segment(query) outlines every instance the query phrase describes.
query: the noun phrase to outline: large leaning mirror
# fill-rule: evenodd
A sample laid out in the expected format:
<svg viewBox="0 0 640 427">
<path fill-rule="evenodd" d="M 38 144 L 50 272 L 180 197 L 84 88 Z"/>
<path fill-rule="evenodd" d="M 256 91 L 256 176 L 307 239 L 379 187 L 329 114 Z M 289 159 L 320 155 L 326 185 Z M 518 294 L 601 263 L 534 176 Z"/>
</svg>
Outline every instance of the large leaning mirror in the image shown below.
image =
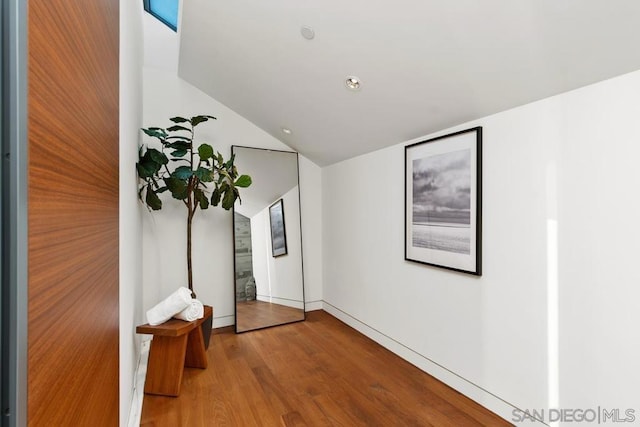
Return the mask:
<svg viewBox="0 0 640 427">
<path fill-rule="evenodd" d="M 252 177 L 253 184 L 241 192 L 241 200 L 234 205 L 235 297 L 235 327 L 237 333 L 305 320 L 300 208 L 298 174 L 298 153 L 234 146 L 232 150 L 238 170 Z"/>
</svg>

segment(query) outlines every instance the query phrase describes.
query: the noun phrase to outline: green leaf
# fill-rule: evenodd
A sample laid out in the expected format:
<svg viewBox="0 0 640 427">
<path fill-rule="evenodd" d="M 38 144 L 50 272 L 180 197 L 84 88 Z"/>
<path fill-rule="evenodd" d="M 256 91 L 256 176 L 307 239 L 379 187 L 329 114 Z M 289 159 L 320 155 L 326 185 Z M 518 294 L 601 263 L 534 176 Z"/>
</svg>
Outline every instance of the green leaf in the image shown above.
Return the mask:
<svg viewBox="0 0 640 427">
<path fill-rule="evenodd" d="M 195 116 L 191 118 L 190 122 L 194 127 L 203 122 L 205 122 L 209 120 L 209 119 L 216 120 L 216 118 L 212 116 L 206 115 L 198 115 L 200 116 Z"/>
<path fill-rule="evenodd" d="M 242 175 L 235 181 L 234 185 L 237 187 L 245 188 L 250 186 L 252 184 L 252 180 L 250 176 L 246 175 Z"/>
<path fill-rule="evenodd" d="M 140 158 L 139 156 L 139 161 L 136 165 L 138 176 L 143 179 L 150 178 L 157 174 L 162 166 L 165 162 L 169 162 L 165 155 L 159 151 L 155 149 L 151 148 L 146 151 Z"/>
<path fill-rule="evenodd" d="M 233 182 L 233 178 L 232 180 L 227 170 L 223 168 L 222 168 L 218 170 L 218 172 L 219 176 L 224 177 L 222 178 L 229 180 L 227 181 Z"/>
<path fill-rule="evenodd" d="M 208 169 L 203 167 L 199 167 L 195 172 L 194 174 L 200 181 L 205 182 L 213 182 L 213 175 L 212 171 Z"/>
<path fill-rule="evenodd" d="M 192 169 L 188 166 L 178 166 L 171 175 L 179 179 L 185 180 L 190 178 L 193 174 L 193 173 Z"/>
<path fill-rule="evenodd" d="M 177 149 L 170 153 L 174 157 L 182 157 L 186 155 L 188 151 L 186 150 L 188 149 L 179 148 L 181 149 Z"/>
<path fill-rule="evenodd" d="M 198 153 L 202 161 L 210 158 L 214 156 L 214 151 L 212 147 L 208 144 L 201 144 L 198 148 Z"/>
<path fill-rule="evenodd" d="M 155 192 L 152 190 L 151 186 L 147 186 L 146 193 L 146 198 L 145 200 L 147 205 L 153 210 L 160 210 L 162 207 L 162 202 Z"/>
<path fill-rule="evenodd" d="M 201 199 L 200 200 L 200 207 L 203 211 L 204 210 L 208 209 L 209 205 L 209 200 L 205 197 Z"/>
<path fill-rule="evenodd" d="M 188 184 L 186 180 L 181 180 L 177 178 L 173 177 L 169 177 L 164 179 L 165 184 L 166 186 L 172 194 L 172 197 L 179 200 L 183 200 L 187 198 L 188 194 L 187 190 L 188 188 Z"/>
<path fill-rule="evenodd" d="M 199 189 L 195 189 L 194 192 L 194 197 L 197 202 L 199 202 L 199 205 L 202 210 L 207 209 L 209 206 L 209 201 L 203 191 Z"/>
<path fill-rule="evenodd" d="M 136 167 L 138 175 L 140 178 L 144 179 L 152 177 L 156 173 L 157 169 L 156 168 L 157 164 L 152 162 L 141 160 L 140 162 L 136 163 Z"/>
<path fill-rule="evenodd" d="M 211 199 L 211 205 L 216 206 L 218 205 L 221 199 L 221 195 L 222 195 L 221 191 L 217 188 L 213 191 Z"/>
<path fill-rule="evenodd" d="M 169 136 L 165 139 L 169 140 L 172 139 L 181 140 L 187 142 L 188 144 L 191 143 L 191 139 L 187 137 L 179 135 L 172 135 L 174 136 Z"/>
<path fill-rule="evenodd" d="M 163 165 L 168 164 L 169 160 L 166 155 L 158 150 L 153 148 L 149 148 L 147 151 L 147 155 L 148 154 L 150 159 L 156 163 Z"/>
<path fill-rule="evenodd" d="M 179 148 L 190 149 L 188 148 L 192 146 L 191 145 L 190 141 L 185 141 L 182 140 L 178 141 L 173 141 L 166 144 L 166 147 L 171 148 Z"/>
<path fill-rule="evenodd" d="M 235 154 L 233 154 L 229 160 L 224 164 L 225 169 L 229 170 L 233 168 L 233 164 L 235 159 Z"/>
<path fill-rule="evenodd" d="M 142 131 L 149 136 L 157 138 L 161 140 L 161 141 L 165 139 L 167 136 L 167 134 L 165 130 L 161 128 L 149 127 L 151 128 L 142 128 Z"/>
<path fill-rule="evenodd" d="M 175 141 L 170 143 L 169 142 L 166 146 L 166 147 L 175 149 L 171 154 L 172 156 L 177 157 L 182 157 L 186 155 L 189 151 L 191 147 L 191 146 L 190 142 L 182 141 Z"/>
<path fill-rule="evenodd" d="M 238 195 L 237 196 L 237 191 L 236 189 L 232 187 L 228 187 L 228 188 L 225 193 L 222 201 L 222 205 L 223 209 L 228 210 L 232 208 Z"/>
<path fill-rule="evenodd" d="M 219 187 L 217 185 L 212 195 L 211 202 L 213 206 L 217 206 L 220 202 L 222 198 L 226 191 L 230 188 L 228 183 L 227 182 L 223 182 Z"/>
<path fill-rule="evenodd" d="M 175 117 L 170 118 L 171 121 L 175 123 L 180 123 L 189 122 L 189 120 L 185 118 L 177 116 Z"/>
<path fill-rule="evenodd" d="M 191 132 L 191 129 L 187 128 L 183 126 L 177 125 L 175 125 L 168 128 L 167 127 L 167 131 L 172 131 L 170 132 L 178 131 L 182 130 Z"/>
</svg>

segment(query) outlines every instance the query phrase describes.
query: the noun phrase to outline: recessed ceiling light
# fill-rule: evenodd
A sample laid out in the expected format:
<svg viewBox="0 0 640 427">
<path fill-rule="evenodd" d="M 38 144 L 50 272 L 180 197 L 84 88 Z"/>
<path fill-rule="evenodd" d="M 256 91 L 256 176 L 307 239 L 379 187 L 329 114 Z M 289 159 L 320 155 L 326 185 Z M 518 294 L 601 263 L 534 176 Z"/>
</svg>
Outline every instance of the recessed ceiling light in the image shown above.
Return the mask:
<svg viewBox="0 0 640 427">
<path fill-rule="evenodd" d="M 280 129 L 283 131 L 282 132 L 287 135 L 291 135 L 292 133 L 291 129 L 284 127 Z"/>
<path fill-rule="evenodd" d="M 302 26 L 301 29 L 301 33 L 304 38 L 310 40 L 314 38 L 315 36 L 315 34 L 314 29 L 308 26 Z"/>
<path fill-rule="evenodd" d="M 348 89 L 353 90 L 359 90 L 361 85 L 361 82 L 359 78 L 354 76 L 348 76 L 345 81 L 345 84 Z"/>
</svg>

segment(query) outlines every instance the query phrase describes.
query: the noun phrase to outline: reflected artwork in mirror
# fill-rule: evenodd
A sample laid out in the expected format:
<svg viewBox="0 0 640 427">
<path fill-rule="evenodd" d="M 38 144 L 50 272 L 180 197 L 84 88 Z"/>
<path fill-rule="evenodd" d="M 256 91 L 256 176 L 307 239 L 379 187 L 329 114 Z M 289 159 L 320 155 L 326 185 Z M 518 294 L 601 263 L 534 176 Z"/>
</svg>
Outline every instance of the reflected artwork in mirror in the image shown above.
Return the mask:
<svg viewBox="0 0 640 427">
<path fill-rule="evenodd" d="M 270 224 L 271 233 L 272 251 L 273 257 L 276 257 L 287 254 L 286 231 L 284 217 L 283 201 L 281 198 L 269 208 Z"/>
<path fill-rule="evenodd" d="M 237 146 L 233 146 L 232 150 L 237 168 L 252 177 L 252 185 L 242 191 L 242 201 L 236 201 L 234 208 L 234 249 L 235 281 L 234 285 L 235 303 L 235 328 L 237 333 L 305 320 L 300 201 L 298 174 L 298 153 Z"/>
</svg>

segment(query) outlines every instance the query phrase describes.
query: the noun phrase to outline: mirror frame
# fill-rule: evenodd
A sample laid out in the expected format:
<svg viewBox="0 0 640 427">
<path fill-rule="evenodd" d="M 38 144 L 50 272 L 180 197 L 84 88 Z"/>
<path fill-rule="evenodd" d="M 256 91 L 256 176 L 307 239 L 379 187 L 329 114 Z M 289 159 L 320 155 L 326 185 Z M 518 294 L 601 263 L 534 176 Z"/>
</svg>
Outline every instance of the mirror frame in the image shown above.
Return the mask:
<svg viewBox="0 0 640 427">
<path fill-rule="evenodd" d="M 302 210 L 300 180 L 300 170 L 299 153 L 294 151 L 290 151 L 238 145 L 231 145 L 231 155 L 235 160 L 236 149 L 246 149 L 259 150 L 267 152 L 284 153 L 295 154 L 296 166 L 296 178 L 298 189 L 298 203 L 299 213 L 298 224 L 300 231 L 301 282 L 302 292 L 302 319 L 296 320 L 250 329 L 239 331 L 238 327 L 236 289 L 236 273 L 237 267 L 235 250 L 236 246 L 235 213 L 236 213 L 235 202 L 232 211 L 232 232 L 233 264 L 233 295 L 234 317 L 234 330 L 236 334 L 255 331 L 295 323 L 306 321 L 306 307 L 305 292 L 304 269 L 303 229 L 302 228 Z M 239 172 L 251 176 L 251 171 L 240 170 Z"/>
</svg>

